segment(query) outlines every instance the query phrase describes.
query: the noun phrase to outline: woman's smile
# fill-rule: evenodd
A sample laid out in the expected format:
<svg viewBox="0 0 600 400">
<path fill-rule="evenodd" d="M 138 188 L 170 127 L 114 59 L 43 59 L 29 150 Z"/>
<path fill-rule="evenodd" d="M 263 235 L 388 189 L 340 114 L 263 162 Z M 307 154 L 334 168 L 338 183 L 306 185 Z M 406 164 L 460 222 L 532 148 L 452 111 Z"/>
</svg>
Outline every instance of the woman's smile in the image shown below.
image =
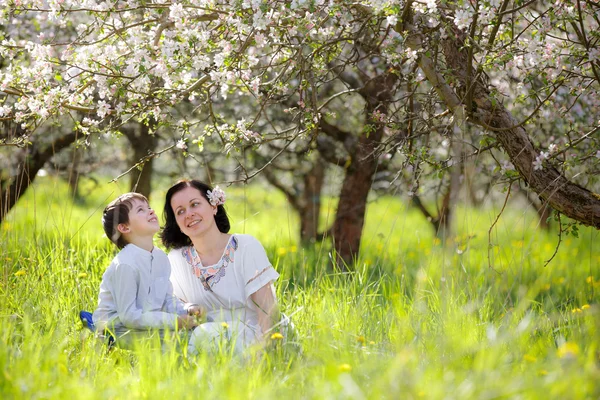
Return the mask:
<svg viewBox="0 0 600 400">
<path fill-rule="evenodd" d="M 199 190 L 193 187 L 186 187 L 172 196 L 171 201 L 171 206 L 174 212 L 177 223 L 183 233 L 189 236 L 198 234 L 211 229 L 212 225 L 216 226 L 214 222 L 215 207 L 211 206 L 208 201 Z"/>
</svg>

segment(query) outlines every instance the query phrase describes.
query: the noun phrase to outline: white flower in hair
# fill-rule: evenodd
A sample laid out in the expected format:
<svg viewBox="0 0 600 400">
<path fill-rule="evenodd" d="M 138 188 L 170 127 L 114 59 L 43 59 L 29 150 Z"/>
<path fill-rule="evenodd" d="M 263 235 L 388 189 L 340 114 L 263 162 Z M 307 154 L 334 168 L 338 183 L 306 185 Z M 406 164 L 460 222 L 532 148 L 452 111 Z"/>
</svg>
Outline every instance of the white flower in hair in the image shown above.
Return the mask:
<svg viewBox="0 0 600 400">
<path fill-rule="evenodd" d="M 211 205 L 213 206 L 217 206 L 221 205 L 225 203 L 226 197 L 225 193 L 219 186 L 215 186 L 212 191 L 210 190 L 207 191 L 207 196 Z"/>
</svg>

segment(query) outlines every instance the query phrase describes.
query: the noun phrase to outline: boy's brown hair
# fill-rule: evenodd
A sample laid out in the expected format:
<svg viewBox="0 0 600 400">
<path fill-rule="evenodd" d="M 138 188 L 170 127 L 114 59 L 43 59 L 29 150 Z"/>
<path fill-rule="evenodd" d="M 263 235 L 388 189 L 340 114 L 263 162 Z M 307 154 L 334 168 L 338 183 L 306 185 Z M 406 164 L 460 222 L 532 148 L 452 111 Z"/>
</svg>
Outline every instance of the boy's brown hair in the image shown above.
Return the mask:
<svg viewBox="0 0 600 400">
<path fill-rule="evenodd" d="M 128 244 L 128 243 L 118 230 L 118 225 L 123 223 L 125 224 L 129 223 L 129 213 L 133 206 L 133 200 L 137 199 L 149 203 L 146 197 L 140 193 L 130 192 L 120 196 L 107 205 L 103 212 L 102 221 L 103 227 L 106 235 L 120 250 Z"/>
</svg>

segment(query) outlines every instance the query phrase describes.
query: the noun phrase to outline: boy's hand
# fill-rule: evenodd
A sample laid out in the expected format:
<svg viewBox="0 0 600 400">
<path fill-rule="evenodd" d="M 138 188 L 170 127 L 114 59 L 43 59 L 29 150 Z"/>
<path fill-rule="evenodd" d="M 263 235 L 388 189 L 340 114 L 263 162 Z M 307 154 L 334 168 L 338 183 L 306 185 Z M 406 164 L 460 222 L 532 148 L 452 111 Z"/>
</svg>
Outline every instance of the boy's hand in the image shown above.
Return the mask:
<svg viewBox="0 0 600 400">
<path fill-rule="evenodd" d="M 189 316 L 195 316 L 196 318 L 200 318 L 204 316 L 206 314 L 206 310 L 202 307 L 198 305 L 195 304 L 188 307 L 187 311 Z"/>
<path fill-rule="evenodd" d="M 198 324 L 197 320 L 195 316 L 185 315 L 181 315 L 178 317 L 177 324 L 179 329 L 191 329 L 197 326 Z"/>
</svg>

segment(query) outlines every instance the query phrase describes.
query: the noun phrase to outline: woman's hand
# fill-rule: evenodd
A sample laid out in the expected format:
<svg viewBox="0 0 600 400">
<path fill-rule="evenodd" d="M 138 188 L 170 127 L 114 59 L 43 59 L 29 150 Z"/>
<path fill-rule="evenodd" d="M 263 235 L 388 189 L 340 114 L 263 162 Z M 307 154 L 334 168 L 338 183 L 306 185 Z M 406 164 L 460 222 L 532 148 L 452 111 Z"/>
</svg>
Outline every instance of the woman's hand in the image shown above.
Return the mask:
<svg viewBox="0 0 600 400">
<path fill-rule="evenodd" d="M 201 318 L 205 316 L 206 314 L 206 310 L 202 307 L 196 304 L 193 304 L 187 308 L 187 311 L 188 315 L 193 316 L 197 318 Z"/>
<path fill-rule="evenodd" d="M 180 329 L 191 329 L 197 326 L 198 325 L 198 321 L 196 317 L 191 315 L 180 315 L 178 318 L 177 323 L 177 327 Z"/>
</svg>

